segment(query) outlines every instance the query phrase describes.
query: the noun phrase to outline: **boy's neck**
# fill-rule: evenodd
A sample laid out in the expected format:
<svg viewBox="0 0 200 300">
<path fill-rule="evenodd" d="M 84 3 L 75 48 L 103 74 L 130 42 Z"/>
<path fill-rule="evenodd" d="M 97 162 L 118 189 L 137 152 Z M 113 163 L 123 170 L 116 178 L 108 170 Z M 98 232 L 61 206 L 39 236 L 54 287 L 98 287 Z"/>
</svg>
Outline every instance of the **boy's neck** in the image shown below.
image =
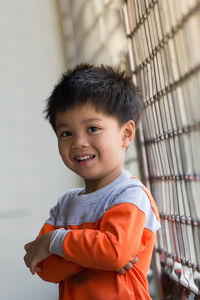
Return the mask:
<svg viewBox="0 0 200 300">
<path fill-rule="evenodd" d="M 118 171 L 113 173 L 106 176 L 101 179 L 91 180 L 85 180 L 85 194 L 88 194 L 96 191 L 100 189 L 109 184 L 118 177 L 120 176 L 123 170 L 124 169 L 122 169 Z"/>
</svg>

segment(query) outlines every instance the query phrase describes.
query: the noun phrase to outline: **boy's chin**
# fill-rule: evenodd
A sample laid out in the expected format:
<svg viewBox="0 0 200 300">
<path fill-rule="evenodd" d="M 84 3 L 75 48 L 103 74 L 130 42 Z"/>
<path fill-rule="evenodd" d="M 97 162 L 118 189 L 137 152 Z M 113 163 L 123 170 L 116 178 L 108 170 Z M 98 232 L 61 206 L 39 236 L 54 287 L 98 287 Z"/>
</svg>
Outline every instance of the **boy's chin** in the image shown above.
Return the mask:
<svg viewBox="0 0 200 300">
<path fill-rule="evenodd" d="M 83 177 L 81 178 L 85 181 L 91 181 L 98 180 L 98 176 L 97 178 L 93 176 L 88 175 L 84 176 L 82 175 L 78 175 L 81 177 Z"/>
<path fill-rule="evenodd" d="M 100 176 L 98 176 L 94 174 L 90 174 L 84 175 L 86 174 L 82 175 L 84 174 L 80 175 L 82 174 L 78 175 L 83 178 L 82 179 L 86 182 L 91 182 L 89 181 L 93 182 L 96 181 L 101 180 L 102 177 Z"/>
</svg>

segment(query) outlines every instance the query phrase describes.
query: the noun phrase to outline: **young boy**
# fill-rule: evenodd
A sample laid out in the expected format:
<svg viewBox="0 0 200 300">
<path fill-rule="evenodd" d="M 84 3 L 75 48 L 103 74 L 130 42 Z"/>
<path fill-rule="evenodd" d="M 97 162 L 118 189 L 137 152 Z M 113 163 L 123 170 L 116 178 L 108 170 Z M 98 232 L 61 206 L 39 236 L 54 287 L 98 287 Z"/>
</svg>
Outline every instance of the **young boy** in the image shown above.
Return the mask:
<svg viewBox="0 0 200 300">
<path fill-rule="evenodd" d="M 160 226 L 157 209 L 150 193 L 137 178 L 132 178 L 129 172 L 123 170 L 123 162 L 126 149 L 132 142 L 135 132 L 135 124 L 142 107 L 140 95 L 130 79 L 124 73 L 106 66 L 96 67 L 84 64 L 63 75 L 62 79 L 54 89 L 47 103 L 46 116 L 56 133 L 59 151 L 65 165 L 84 179 L 85 184 L 83 188 L 73 189 L 59 198 L 57 205 L 51 209 L 49 218 L 43 226 L 37 239 L 25 245 L 26 254 L 24 258 L 33 275 L 36 271 L 42 279 L 50 282 L 59 283 L 59 300 L 119 300 L 150 299 L 146 277 L 150 262 L 155 239 L 155 233 Z M 139 259 L 133 265 L 135 256 Z"/>
</svg>

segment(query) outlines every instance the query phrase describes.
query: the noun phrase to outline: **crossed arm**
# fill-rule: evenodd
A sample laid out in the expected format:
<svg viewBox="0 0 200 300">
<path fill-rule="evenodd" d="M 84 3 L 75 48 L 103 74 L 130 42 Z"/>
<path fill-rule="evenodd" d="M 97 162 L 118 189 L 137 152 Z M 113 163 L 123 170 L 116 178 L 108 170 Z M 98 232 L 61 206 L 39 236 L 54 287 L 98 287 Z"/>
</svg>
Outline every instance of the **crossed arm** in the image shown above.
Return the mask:
<svg viewBox="0 0 200 300">
<path fill-rule="evenodd" d="M 93 230 L 89 229 L 79 230 L 73 230 L 69 232 L 64 240 L 63 245 L 64 258 L 50 253 L 49 248 L 50 238 L 53 231 L 54 227 L 49 227 L 42 231 L 37 239 L 25 245 L 26 254 L 24 258 L 26 264 L 32 274 L 38 273 L 39 276 L 45 280 L 52 282 L 59 282 L 80 272 L 88 268 L 94 268 L 115 271 L 123 275 L 127 270 L 131 269 L 133 264 L 137 261 L 137 256 L 141 239 L 145 218 L 144 214 L 131 204 L 122 204 L 113 206 L 104 215 L 101 222 L 100 230 Z M 54 272 L 54 267 L 57 271 L 59 268 L 59 272 Z M 139 218 L 140 224 L 137 223 Z M 113 262 L 118 259 L 117 263 Z"/>
<path fill-rule="evenodd" d="M 40 277 L 44 280 L 52 282 L 57 283 L 78 273 L 86 269 L 74 263 L 67 261 L 62 257 L 49 253 L 49 242 L 52 231 L 49 232 L 45 234 L 33 241 L 25 245 L 26 254 L 24 258 L 26 265 L 30 270 L 33 275 L 37 272 Z M 117 271 L 120 274 L 125 274 L 127 270 L 131 269 L 133 264 L 137 263 L 137 255 L 135 258 L 131 260 L 124 266 Z M 61 270 L 58 272 L 54 272 L 55 268 Z"/>
</svg>

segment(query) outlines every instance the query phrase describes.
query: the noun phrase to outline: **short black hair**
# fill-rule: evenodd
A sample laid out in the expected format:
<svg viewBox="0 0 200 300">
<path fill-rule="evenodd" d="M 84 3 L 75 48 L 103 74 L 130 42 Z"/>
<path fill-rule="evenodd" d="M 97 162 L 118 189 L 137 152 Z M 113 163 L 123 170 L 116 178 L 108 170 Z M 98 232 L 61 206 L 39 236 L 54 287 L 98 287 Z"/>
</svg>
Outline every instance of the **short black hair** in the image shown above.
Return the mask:
<svg viewBox="0 0 200 300">
<path fill-rule="evenodd" d="M 73 107 L 77 104 L 92 103 L 97 111 L 100 111 L 108 115 L 116 118 L 120 126 L 126 123 L 127 121 L 132 120 L 136 123 L 143 107 L 143 103 L 140 90 L 134 86 L 131 78 L 124 71 L 120 71 L 119 68 L 115 69 L 112 67 L 103 65 L 97 66 L 86 64 L 79 64 L 73 69 L 63 74 L 61 79 L 55 87 L 47 101 L 46 109 L 44 110 L 45 114 L 45 119 L 49 120 L 50 123 L 55 131 L 56 131 L 55 121 L 57 112 L 61 112 Z"/>
</svg>

